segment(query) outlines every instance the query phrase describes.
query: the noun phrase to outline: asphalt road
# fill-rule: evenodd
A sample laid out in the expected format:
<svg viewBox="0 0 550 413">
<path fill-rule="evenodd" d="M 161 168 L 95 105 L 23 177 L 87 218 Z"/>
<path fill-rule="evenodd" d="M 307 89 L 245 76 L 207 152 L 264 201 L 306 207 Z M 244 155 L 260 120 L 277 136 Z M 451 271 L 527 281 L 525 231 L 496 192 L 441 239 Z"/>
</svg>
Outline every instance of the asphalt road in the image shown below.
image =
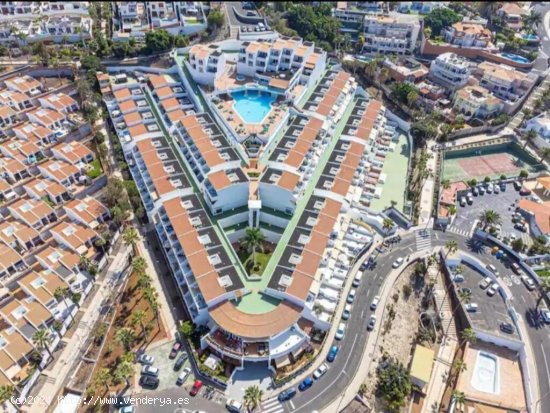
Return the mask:
<svg viewBox="0 0 550 413">
<path fill-rule="evenodd" d="M 546 70 L 548 66 L 548 60 L 550 56 L 550 3 L 544 2 L 546 3 L 537 3 L 534 7 L 535 10 L 540 13 L 543 17 L 543 22 L 537 29 L 537 33 L 541 40 L 538 59 L 535 61 L 534 66 L 535 69 L 542 71 Z"/>
</svg>

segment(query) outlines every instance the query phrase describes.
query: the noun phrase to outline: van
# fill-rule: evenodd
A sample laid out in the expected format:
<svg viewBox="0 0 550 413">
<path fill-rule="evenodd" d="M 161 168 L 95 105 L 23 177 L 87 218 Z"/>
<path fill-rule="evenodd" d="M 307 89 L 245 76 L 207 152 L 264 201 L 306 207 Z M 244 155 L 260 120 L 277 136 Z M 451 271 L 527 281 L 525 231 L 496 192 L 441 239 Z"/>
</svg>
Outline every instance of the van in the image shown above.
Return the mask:
<svg viewBox="0 0 550 413">
<path fill-rule="evenodd" d="M 375 296 L 370 306 L 370 309 L 374 311 L 374 309 L 375 311 L 380 300 L 380 296 Z"/>
<path fill-rule="evenodd" d="M 460 206 L 465 207 L 466 205 L 466 199 L 463 195 L 460 199 Z"/>
<path fill-rule="evenodd" d="M 362 272 L 357 272 L 359 273 L 355 276 L 353 281 L 352 284 L 353 287 L 358 287 L 360 284 L 362 277 Z"/>
</svg>

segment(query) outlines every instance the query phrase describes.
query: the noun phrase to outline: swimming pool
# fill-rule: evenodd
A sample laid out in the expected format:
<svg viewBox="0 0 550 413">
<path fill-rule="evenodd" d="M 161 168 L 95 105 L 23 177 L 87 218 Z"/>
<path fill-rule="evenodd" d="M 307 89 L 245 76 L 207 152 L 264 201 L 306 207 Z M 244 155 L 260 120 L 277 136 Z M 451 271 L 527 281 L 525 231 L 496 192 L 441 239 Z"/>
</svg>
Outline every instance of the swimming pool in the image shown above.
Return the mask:
<svg viewBox="0 0 550 413">
<path fill-rule="evenodd" d="M 471 381 L 471 385 L 477 390 L 483 392 L 493 394 L 500 394 L 500 375 L 498 359 L 494 354 L 482 351 L 480 351 L 477 356 Z"/>
<path fill-rule="evenodd" d="M 273 101 L 277 98 L 270 93 L 256 90 L 245 90 L 232 93 L 231 97 L 235 100 L 233 106 L 243 121 L 249 124 L 257 124 L 262 122 L 271 109 Z"/>
<path fill-rule="evenodd" d="M 525 57 L 509 53 L 502 53 L 501 56 L 505 58 L 513 61 L 519 63 L 527 64 L 531 62 L 526 58 Z"/>
</svg>

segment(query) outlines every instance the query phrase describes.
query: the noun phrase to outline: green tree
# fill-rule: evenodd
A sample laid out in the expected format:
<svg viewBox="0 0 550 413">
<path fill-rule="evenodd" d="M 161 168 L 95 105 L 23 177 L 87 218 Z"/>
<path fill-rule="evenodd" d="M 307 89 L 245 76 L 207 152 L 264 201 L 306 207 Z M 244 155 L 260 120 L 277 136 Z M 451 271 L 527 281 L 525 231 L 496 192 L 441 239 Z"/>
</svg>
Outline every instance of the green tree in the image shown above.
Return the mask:
<svg viewBox="0 0 550 413">
<path fill-rule="evenodd" d="M 514 251 L 518 252 L 522 252 L 524 250 L 525 246 L 523 241 L 521 238 L 517 238 L 511 242 L 511 245 Z"/>
<path fill-rule="evenodd" d="M 189 338 L 193 333 L 194 329 L 193 325 L 190 321 L 186 320 L 181 323 L 179 327 L 179 331 L 184 337 Z"/>
<path fill-rule="evenodd" d="M 129 378 L 134 374 L 134 368 L 132 363 L 127 361 L 121 361 L 117 366 L 114 373 L 115 381 L 120 382 L 125 381 L 128 388 L 130 384 Z"/>
<path fill-rule="evenodd" d="M 491 226 L 499 224 L 501 222 L 501 218 L 500 216 L 496 211 L 488 209 L 483 211 L 482 212 L 479 217 L 480 222 L 484 228 L 488 227 L 486 226 Z"/>
<path fill-rule="evenodd" d="M 139 240 L 139 235 L 135 228 L 131 227 L 127 227 L 124 231 L 122 235 L 124 243 L 128 246 L 131 246 L 135 253 L 136 245 Z"/>
<path fill-rule="evenodd" d="M 458 250 L 458 244 L 457 242 L 453 240 L 450 240 L 445 243 L 445 247 L 447 250 L 446 258 L 449 254 L 452 254 Z"/>
<path fill-rule="evenodd" d="M 314 7 L 312 5 L 301 3 L 293 3 L 287 11 L 285 15 L 289 27 L 293 29 L 303 38 L 307 40 L 316 42 L 318 46 L 330 51 L 336 46 L 336 42 L 340 34 L 340 22 L 332 16 L 332 7 L 329 3 L 321 2 L 318 6 Z"/>
<path fill-rule="evenodd" d="M 463 392 L 456 390 L 454 390 L 452 394 L 452 396 L 455 402 L 457 409 L 457 411 L 462 411 L 462 407 L 463 407 L 466 400 L 465 398 L 465 394 Z"/>
<path fill-rule="evenodd" d="M 533 9 L 531 9 L 529 14 L 527 16 L 523 16 L 522 21 L 524 30 L 525 30 L 529 33 L 535 33 L 537 28 L 542 22 L 542 17 L 541 13 Z"/>
<path fill-rule="evenodd" d="M 123 327 L 116 331 L 115 336 L 115 341 L 116 341 L 121 345 L 122 345 L 125 351 L 130 351 L 132 346 L 134 343 L 136 338 L 132 329 L 125 327 Z"/>
<path fill-rule="evenodd" d="M 383 223 L 383 228 L 387 234 L 394 226 L 394 221 L 389 218 L 384 218 Z"/>
<path fill-rule="evenodd" d="M 425 16 L 424 21 L 424 27 L 429 28 L 432 36 L 439 36 L 444 28 L 448 27 L 462 20 L 462 16 L 461 15 L 448 8 L 444 7 L 445 8 L 437 8 L 433 10 Z"/>
<path fill-rule="evenodd" d="M 536 307 L 538 309 L 540 304 L 543 300 L 550 292 L 550 277 L 541 277 L 540 280 L 540 286 L 541 294 L 538 298 L 537 300 Z"/>
<path fill-rule="evenodd" d="M 145 323 L 147 319 L 147 315 L 145 311 L 141 310 L 137 310 L 137 311 L 132 312 L 130 319 L 131 324 L 134 325 L 139 324 L 141 329 L 140 335 L 144 338 L 145 332 Z"/>
<path fill-rule="evenodd" d="M 16 395 L 16 391 L 15 386 L 11 385 L 0 385 L 0 405 L 1 405 Z"/>
<path fill-rule="evenodd" d="M 359 390 L 359 394 L 363 397 L 365 396 L 368 390 L 368 386 L 367 383 L 362 383 L 360 386 Z"/>
<path fill-rule="evenodd" d="M 540 155 L 541 156 L 539 162 L 541 163 L 548 158 L 549 155 L 550 157 L 550 148 L 548 147 L 546 147 L 541 150 Z"/>
<path fill-rule="evenodd" d="M 145 273 L 148 267 L 146 260 L 142 257 L 141 256 L 137 256 L 132 259 L 132 270 L 135 272 L 140 274 Z"/>
<path fill-rule="evenodd" d="M 254 228 L 250 227 L 245 230 L 245 236 L 240 242 L 241 246 L 246 249 L 250 253 L 252 253 L 254 267 L 256 267 L 256 252 L 258 249 L 263 252 L 263 244 L 265 240 L 265 235 L 261 232 L 260 228 Z"/>
<path fill-rule="evenodd" d="M 133 50 L 127 42 L 115 42 L 112 47 L 112 51 L 115 57 L 123 59 L 130 55 Z"/>
<path fill-rule="evenodd" d="M 477 341 L 477 336 L 474 330 L 470 328 L 467 328 L 460 332 L 460 344 L 463 345 L 467 342 L 474 343 Z"/>
<path fill-rule="evenodd" d="M 96 386 L 100 386 L 104 387 L 105 392 L 109 390 L 109 385 L 111 381 L 111 374 L 108 368 L 101 368 L 98 372 L 94 379 L 94 385 Z"/>
<path fill-rule="evenodd" d="M 145 36 L 145 42 L 148 53 L 153 53 L 162 52 L 170 48 L 173 43 L 173 37 L 170 33 L 163 29 L 159 29 L 161 30 L 156 30 L 147 32 Z"/>
<path fill-rule="evenodd" d="M 450 180 L 448 179 L 443 179 L 441 182 L 441 186 L 445 189 L 449 189 L 450 187 Z"/>
<path fill-rule="evenodd" d="M 538 135 L 536 131 L 531 129 L 524 134 L 524 138 L 525 142 L 524 141 L 523 149 L 525 149 L 529 143 L 533 141 Z"/>
<path fill-rule="evenodd" d="M 225 16 L 223 12 L 222 12 L 220 8 L 212 8 L 209 13 L 207 20 L 208 27 L 210 31 L 215 32 L 221 27 L 223 26 L 225 20 Z"/>
<path fill-rule="evenodd" d="M 59 302 L 63 301 L 66 307 L 69 314 L 70 320 L 71 318 L 71 323 L 74 322 L 74 318 L 72 314 L 71 315 L 70 307 L 67 300 L 70 296 L 72 293 L 69 289 L 68 287 L 59 287 L 55 289 L 54 294 L 54 298 L 55 298 L 57 302 Z"/>
<path fill-rule="evenodd" d="M 51 340 L 51 334 L 49 330 L 44 329 L 36 330 L 32 336 L 32 341 L 35 346 L 40 350 L 46 350 L 51 358 L 53 358 L 53 355 L 50 350 L 48 346 Z"/>
<path fill-rule="evenodd" d="M 454 363 L 453 365 L 455 373 L 455 386 L 461 373 L 465 372 L 467 369 L 467 365 L 462 359 L 458 358 L 457 358 Z"/>
<path fill-rule="evenodd" d="M 389 359 L 385 367 L 378 370 L 377 374 L 378 378 L 377 385 L 377 394 L 383 397 L 389 412 L 399 412 L 404 405 L 407 398 L 411 394 L 412 387 L 409 373 L 403 365 L 395 360 Z"/>
<path fill-rule="evenodd" d="M 261 403 L 263 396 L 263 392 L 256 384 L 245 389 L 243 400 L 249 411 L 253 410 L 258 407 Z"/>
</svg>

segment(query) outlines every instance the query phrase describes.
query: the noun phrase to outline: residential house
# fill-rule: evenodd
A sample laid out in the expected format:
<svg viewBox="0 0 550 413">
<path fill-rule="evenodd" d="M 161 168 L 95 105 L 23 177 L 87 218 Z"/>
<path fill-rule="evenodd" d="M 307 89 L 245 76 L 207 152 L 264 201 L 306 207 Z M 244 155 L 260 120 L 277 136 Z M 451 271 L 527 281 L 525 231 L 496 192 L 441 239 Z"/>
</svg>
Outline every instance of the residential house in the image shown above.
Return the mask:
<svg viewBox="0 0 550 413">
<path fill-rule="evenodd" d="M 63 207 L 68 217 L 73 221 L 84 225 L 92 229 L 96 229 L 101 223 L 105 223 L 110 217 L 110 213 L 107 207 L 105 206 L 99 201 L 92 197 L 89 196 L 83 199 L 75 199 L 67 203 Z"/>
<path fill-rule="evenodd" d="M 53 208 L 44 201 L 29 198 L 25 196 L 21 198 L 7 207 L 9 212 L 12 217 L 21 221 L 27 225 L 37 230 L 49 225 L 57 221 L 57 215 Z"/>
<path fill-rule="evenodd" d="M 420 23 L 417 16 L 395 13 L 391 13 L 384 15 L 370 15 L 365 17 L 364 24 L 364 30 L 365 42 L 363 46 L 363 53 L 370 54 L 411 54 L 414 52 L 420 30 Z"/>
</svg>

